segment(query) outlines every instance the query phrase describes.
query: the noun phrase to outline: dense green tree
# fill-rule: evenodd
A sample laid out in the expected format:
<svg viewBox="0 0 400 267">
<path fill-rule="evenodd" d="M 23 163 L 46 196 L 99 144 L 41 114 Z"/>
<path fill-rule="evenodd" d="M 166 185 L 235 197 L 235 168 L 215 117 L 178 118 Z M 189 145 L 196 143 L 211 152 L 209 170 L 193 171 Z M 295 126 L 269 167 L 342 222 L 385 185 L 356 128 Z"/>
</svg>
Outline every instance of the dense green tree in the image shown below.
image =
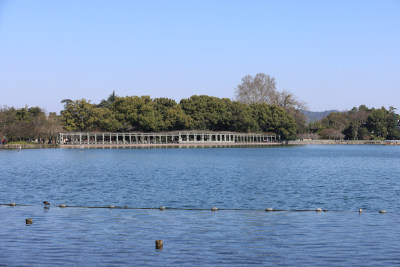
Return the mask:
<svg viewBox="0 0 400 267">
<path fill-rule="evenodd" d="M 274 105 L 268 105 L 264 103 L 260 104 L 253 104 L 249 106 L 252 108 L 253 118 L 257 121 L 261 131 L 264 132 L 272 132 L 280 135 L 283 140 L 288 140 L 296 138 L 296 125 L 293 117 L 289 114 L 281 107 Z"/>
<path fill-rule="evenodd" d="M 255 119 L 252 115 L 252 109 L 247 105 L 237 101 L 233 101 L 230 105 L 230 113 L 233 115 L 231 116 L 230 129 L 231 131 L 240 132 L 257 132 L 261 129 L 260 128 Z"/>
<path fill-rule="evenodd" d="M 377 139 L 389 139 L 391 140 L 396 139 L 400 139 L 400 131 L 396 125 L 399 119 L 399 115 L 395 114 L 395 110 L 392 106 L 387 111 L 383 106 L 381 109 L 377 109 L 372 111 L 372 113 L 368 116 L 367 123 L 367 127 L 371 134 L 372 138 Z"/>
<path fill-rule="evenodd" d="M 153 104 L 155 111 L 158 116 L 159 130 L 164 131 L 173 128 L 173 126 L 172 121 L 169 121 L 170 118 L 169 115 L 172 115 L 167 112 L 171 109 L 173 109 L 178 105 L 175 100 L 167 98 L 157 98 L 153 99 Z"/>
<path fill-rule="evenodd" d="M 91 113 L 90 119 L 86 122 L 90 125 L 89 129 L 93 131 L 106 131 L 111 132 L 118 131 L 122 128 L 123 128 L 122 124 L 116 120 L 115 115 L 109 108 L 94 108 Z"/>
<path fill-rule="evenodd" d="M 221 99 L 204 95 L 199 96 L 195 95 L 187 99 L 183 99 L 179 102 L 183 110 L 183 111 L 193 119 L 193 128 L 199 130 L 204 130 L 225 131 L 230 129 L 231 116 L 232 116 L 229 106 L 231 101 L 228 99 Z"/>
<path fill-rule="evenodd" d="M 162 116 L 156 112 L 152 99 L 148 96 L 128 96 L 126 97 L 117 97 L 113 103 L 111 109 L 115 114 L 116 119 L 121 123 L 129 127 L 129 128 L 122 129 L 125 131 L 135 131 L 156 132 L 162 130 Z"/>
<path fill-rule="evenodd" d="M 322 119 L 321 121 L 323 125 L 327 128 L 331 128 L 337 130 L 343 131 L 345 127 L 349 124 L 350 120 L 348 114 L 345 112 L 332 112 L 334 113 L 330 113 L 327 117 Z"/>
<path fill-rule="evenodd" d="M 367 139 L 369 134 L 368 133 L 367 129 L 363 126 L 361 122 L 357 121 L 354 121 L 350 123 L 350 125 L 345 128 L 343 132 L 345 139 L 350 140 L 360 140 Z"/>
<path fill-rule="evenodd" d="M 175 130 L 188 130 L 193 129 L 193 119 L 183 111 L 180 105 L 176 105 L 176 106 L 169 108 L 166 115 L 165 122 L 166 130 L 170 131 Z"/>
<path fill-rule="evenodd" d="M 94 126 L 93 109 L 94 111 L 95 106 L 85 99 L 73 101 L 63 100 L 62 103 L 64 103 L 64 109 L 61 113 L 61 121 L 64 127 L 68 131 L 86 131 L 93 130 Z"/>
<path fill-rule="evenodd" d="M 61 113 L 60 119 L 62 123 L 65 130 L 70 131 L 116 131 L 121 128 L 121 124 L 116 120 L 115 115 L 109 108 L 105 107 L 100 108 L 95 105 L 84 99 L 73 101 L 68 99 L 61 102 L 64 103 L 64 109 Z"/>
<path fill-rule="evenodd" d="M 380 108 L 382 109 L 377 109 L 372 112 L 368 117 L 367 122 L 367 126 L 369 130 L 374 138 L 386 138 L 386 136 L 388 132 L 388 128 L 387 117 L 388 113 L 386 109 L 384 108 Z"/>
</svg>

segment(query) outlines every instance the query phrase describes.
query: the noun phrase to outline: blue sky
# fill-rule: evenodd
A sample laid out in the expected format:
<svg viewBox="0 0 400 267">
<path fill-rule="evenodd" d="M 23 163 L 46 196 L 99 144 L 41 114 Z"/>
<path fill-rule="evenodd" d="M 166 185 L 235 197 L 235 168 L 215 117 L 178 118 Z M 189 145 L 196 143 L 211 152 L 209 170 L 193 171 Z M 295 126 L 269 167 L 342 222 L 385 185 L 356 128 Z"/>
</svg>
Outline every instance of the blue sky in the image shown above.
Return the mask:
<svg viewBox="0 0 400 267">
<path fill-rule="evenodd" d="M 310 110 L 319 111 L 330 109 L 345 110 L 363 104 L 376 108 L 393 106 L 400 109 L 400 0 L 367 1 L 267 1 L 202 0 L 184 1 L 128 1 L 28 0 L 0 0 L 0 105 L 19 107 L 27 106 L 39 106 L 47 110 L 59 112 L 62 108 L 61 100 L 67 98 L 74 100 L 84 98 L 96 103 L 105 98 L 114 90 L 119 96 L 136 95 L 149 95 L 153 97 L 168 97 L 176 100 L 202 94 L 234 99 L 234 89 L 245 75 L 253 75 L 262 72 L 276 78 L 278 90 L 288 90 L 307 103 Z"/>
</svg>

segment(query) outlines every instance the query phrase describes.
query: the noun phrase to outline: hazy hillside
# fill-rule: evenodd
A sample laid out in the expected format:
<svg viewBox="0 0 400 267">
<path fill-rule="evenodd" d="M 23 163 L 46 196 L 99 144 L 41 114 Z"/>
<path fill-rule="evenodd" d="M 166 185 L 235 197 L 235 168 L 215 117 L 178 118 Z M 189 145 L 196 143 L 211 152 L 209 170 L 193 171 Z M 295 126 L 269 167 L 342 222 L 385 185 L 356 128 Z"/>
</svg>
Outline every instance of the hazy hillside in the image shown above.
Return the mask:
<svg viewBox="0 0 400 267">
<path fill-rule="evenodd" d="M 314 121 L 320 120 L 328 115 L 333 112 L 340 112 L 337 110 L 329 110 L 320 112 L 316 112 L 304 110 L 299 110 L 306 116 L 307 120 L 307 124 L 311 122 L 316 122 Z"/>
</svg>

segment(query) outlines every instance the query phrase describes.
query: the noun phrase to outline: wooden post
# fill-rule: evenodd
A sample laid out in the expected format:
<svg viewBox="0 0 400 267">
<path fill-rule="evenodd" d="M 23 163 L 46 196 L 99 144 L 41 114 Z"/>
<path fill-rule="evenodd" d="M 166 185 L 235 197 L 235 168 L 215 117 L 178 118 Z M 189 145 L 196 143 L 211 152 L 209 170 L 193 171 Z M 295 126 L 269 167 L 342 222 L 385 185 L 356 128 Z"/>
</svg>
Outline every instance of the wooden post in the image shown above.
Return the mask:
<svg viewBox="0 0 400 267">
<path fill-rule="evenodd" d="M 155 241 L 156 247 L 156 249 L 162 249 L 163 247 L 163 240 L 157 240 Z"/>
</svg>

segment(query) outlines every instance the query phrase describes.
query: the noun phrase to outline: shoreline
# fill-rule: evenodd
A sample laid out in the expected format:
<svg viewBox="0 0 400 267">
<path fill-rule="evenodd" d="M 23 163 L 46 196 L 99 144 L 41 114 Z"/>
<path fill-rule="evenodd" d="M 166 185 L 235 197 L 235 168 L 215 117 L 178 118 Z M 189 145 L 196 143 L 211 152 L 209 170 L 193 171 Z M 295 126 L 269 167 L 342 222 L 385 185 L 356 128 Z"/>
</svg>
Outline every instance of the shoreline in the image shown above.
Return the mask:
<svg viewBox="0 0 400 267">
<path fill-rule="evenodd" d="M 4 149 L 5 150 L 9 150 L 26 149 L 44 149 L 55 148 L 59 148 L 59 145 L 55 144 L 3 144 L 5 145 L 0 145 L 0 150 Z"/>
<path fill-rule="evenodd" d="M 304 141 L 298 140 L 293 140 L 289 141 L 284 141 L 282 142 L 288 145 L 384 145 L 389 144 L 387 143 L 391 141 L 377 140 L 302 140 Z"/>
<path fill-rule="evenodd" d="M 178 144 L 174 143 L 162 144 L 72 144 L 21 144 L 9 144 L 1 145 L 0 150 L 37 149 L 81 149 L 122 148 L 203 148 L 212 147 L 216 148 L 231 147 L 267 147 L 276 146 L 299 145 L 396 145 L 400 144 L 400 142 L 393 141 L 367 140 L 307 140 L 303 141 L 297 140 L 290 140 L 292 141 L 287 141 L 267 143 L 184 143 Z"/>
<path fill-rule="evenodd" d="M 295 140 L 293 141 L 286 141 L 270 143 L 194 143 L 172 144 L 88 144 L 62 145 L 58 145 L 59 148 L 66 149 L 72 149 L 105 148 L 204 148 L 213 147 L 217 148 L 228 147 L 263 147 L 280 146 L 284 146 L 311 145 L 388 145 L 387 141 L 367 140 L 369 141 L 361 140 L 317 140 L 303 141 Z"/>
</svg>

